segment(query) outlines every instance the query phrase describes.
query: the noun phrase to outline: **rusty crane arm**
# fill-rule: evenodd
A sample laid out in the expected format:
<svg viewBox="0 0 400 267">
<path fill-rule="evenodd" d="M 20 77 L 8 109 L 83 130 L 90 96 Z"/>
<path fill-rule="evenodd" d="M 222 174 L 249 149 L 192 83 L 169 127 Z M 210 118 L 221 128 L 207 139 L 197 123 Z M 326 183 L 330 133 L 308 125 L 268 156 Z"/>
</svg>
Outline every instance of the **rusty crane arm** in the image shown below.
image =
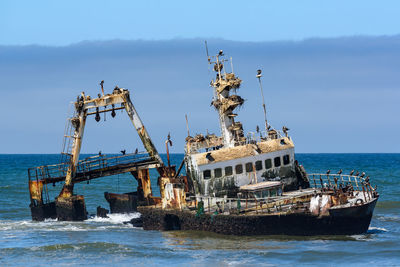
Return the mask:
<svg viewBox="0 0 400 267">
<path fill-rule="evenodd" d="M 74 182 L 73 182 L 76 172 L 76 167 L 78 163 L 86 119 L 88 115 L 96 115 L 96 121 L 100 113 L 124 108 L 125 109 L 141 140 L 146 150 L 151 158 L 158 163 L 160 167 L 165 166 L 147 131 L 144 126 L 130 98 L 129 91 L 125 89 L 121 89 L 116 87 L 112 94 L 109 94 L 93 99 L 83 93 L 78 98 L 75 104 L 76 115 L 72 118 L 70 120 L 74 128 L 74 133 L 72 137 L 72 145 L 71 154 L 68 155 L 70 158 L 64 186 L 59 196 L 66 198 L 72 196 Z M 101 111 L 98 110 L 102 107 L 106 107 L 111 106 L 112 108 Z M 121 105 L 121 108 L 116 108 L 117 105 Z"/>
</svg>

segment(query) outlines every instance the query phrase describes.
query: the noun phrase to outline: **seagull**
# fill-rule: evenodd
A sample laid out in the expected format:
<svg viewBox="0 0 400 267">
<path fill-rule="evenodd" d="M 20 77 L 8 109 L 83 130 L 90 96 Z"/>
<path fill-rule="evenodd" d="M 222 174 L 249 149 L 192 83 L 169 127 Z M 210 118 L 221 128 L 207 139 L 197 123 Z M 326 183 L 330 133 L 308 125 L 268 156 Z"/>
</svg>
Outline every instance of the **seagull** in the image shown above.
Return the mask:
<svg viewBox="0 0 400 267">
<path fill-rule="evenodd" d="M 126 153 L 126 150 L 125 149 L 120 151 L 122 154 L 123 155 L 127 154 Z"/>
</svg>

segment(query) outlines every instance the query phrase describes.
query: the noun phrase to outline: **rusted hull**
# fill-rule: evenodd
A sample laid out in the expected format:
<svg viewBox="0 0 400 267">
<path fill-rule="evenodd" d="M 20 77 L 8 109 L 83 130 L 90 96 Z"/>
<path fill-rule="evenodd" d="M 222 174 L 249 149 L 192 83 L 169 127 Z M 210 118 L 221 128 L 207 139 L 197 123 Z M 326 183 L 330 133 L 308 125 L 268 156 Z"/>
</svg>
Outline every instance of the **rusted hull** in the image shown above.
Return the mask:
<svg viewBox="0 0 400 267">
<path fill-rule="evenodd" d="M 82 221 L 87 219 L 87 213 L 85 204 L 83 196 L 77 195 L 78 196 L 74 196 L 66 198 L 58 198 L 56 201 L 55 206 L 56 204 L 57 219 L 60 221 Z"/>
<path fill-rule="evenodd" d="M 133 212 L 137 211 L 137 204 L 138 200 L 137 193 L 135 192 L 128 193 L 122 194 L 118 194 L 105 192 L 104 194 L 106 199 L 110 206 L 110 209 L 111 213 L 126 213 Z"/>
<path fill-rule="evenodd" d="M 212 215 L 208 214 L 196 215 L 196 213 L 190 211 L 170 210 L 165 210 L 148 207 L 140 207 L 138 208 L 142 215 L 144 230 L 160 230 L 164 231 L 173 230 L 193 230 L 208 231 L 228 235 L 295 235 L 300 236 L 323 235 L 344 235 L 361 234 L 367 232 L 372 217 L 372 213 L 376 203 L 377 199 L 369 203 L 357 207 L 356 213 L 348 212 L 345 210 L 339 211 L 335 215 L 323 216 L 318 216 L 307 213 L 302 213 L 262 215 Z"/>
<path fill-rule="evenodd" d="M 57 218 L 56 207 L 55 202 L 50 202 L 50 203 L 38 205 L 39 206 L 30 205 L 32 220 L 37 221 L 43 221 L 46 219 L 55 219 Z"/>
</svg>

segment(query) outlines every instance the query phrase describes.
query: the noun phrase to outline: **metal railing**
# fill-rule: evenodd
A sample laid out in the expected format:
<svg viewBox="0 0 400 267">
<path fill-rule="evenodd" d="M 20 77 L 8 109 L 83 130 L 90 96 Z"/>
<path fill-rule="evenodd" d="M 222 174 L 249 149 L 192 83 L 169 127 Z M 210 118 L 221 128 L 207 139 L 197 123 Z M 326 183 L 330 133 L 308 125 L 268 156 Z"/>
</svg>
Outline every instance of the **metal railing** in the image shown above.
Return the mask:
<svg viewBox="0 0 400 267">
<path fill-rule="evenodd" d="M 370 188 L 374 191 L 375 190 L 364 177 L 360 176 L 341 174 L 332 174 L 310 173 L 312 174 L 307 174 L 310 185 L 310 187 L 315 188 L 336 189 L 345 187 L 350 185 L 355 189 L 353 190 L 361 191 L 363 186 Z"/>
<path fill-rule="evenodd" d="M 106 155 L 98 155 L 89 157 L 79 161 L 76 167 L 76 173 L 86 173 L 100 169 L 116 167 L 116 166 L 131 165 L 135 163 L 147 162 L 153 159 L 145 152 L 141 152 L 139 153 L 135 153 L 123 155 L 107 157 Z M 65 177 L 68 169 L 69 165 L 68 163 L 62 163 L 60 164 L 47 165 L 31 168 L 28 169 L 28 176 L 30 180 L 42 180 L 46 181 L 46 179 Z"/>
<path fill-rule="evenodd" d="M 326 174 L 314 173 L 308 175 L 310 185 L 310 189 L 304 189 L 295 194 L 258 198 L 239 198 L 216 197 L 208 196 L 193 196 L 189 198 L 192 202 L 197 207 L 198 202 L 202 201 L 205 212 L 211 213 L 216 211 L 234 213 L 245 213 L 249 212 L 254 213 L 265 213 L 290 211 L 296 208 L 305 208 L 303 212 L 308 212 L 307 206 L 309 202 L 309 197 L 314 195 L 317 193 L 323 193 L 328 191 L 328 194 L 332 194 L 332 191 L 340 192 L 340 189 L 349 188 L 352 190 L 360 192 L 365 200 L 371 200 L 377 196 L 378 196 L 376 189 L 371 186 L 368 179 L 361 176 L 348 175 L 342 174 Z"/>
<path fill-rule="evenodd" d="M 274 212 L 287 211 L 291 210 L 294 206 L 303 205 L 303 202 L 299 201 L 299 198 L 291 196 L 280 196 L 257 198 L 231 198 L 223 197 L 201 196 L 192 196 L 188 199 L 190 199 L 193 205 L 197 208 L 199 202 L 203 202 L 204 211 L 207 213 L 214 213 L 215 211 L 219 211 L 218 213 L 228 212 L 229 213 L 260 213 L 269 213 Z M 304 192 L 303 194 L 300 194 L 296 197 L 311 195 L 315 192 Z"/>
<path fill-rule="evenodd" d="M 249 132 L 243 141 L 238 141 L 237 140 L 236 145 L 241 145 L 254 144 L 265 141 L 284 138 L 285 134 L 284 136 L 281 131 L 277 130 L 274 131 L 276 131 L 276 135 L 274 136 L 270 136 L 267 131 L 261 131 L 258 133 L 253 132 Z M 204 141 L 200 142 L 194 142 L 190 144 L 190 152 L 193 153 L 199 152 L 199 150 L 204 149 L 211 149 L 214 147 L 218 146 L 222 146 L 223 142 L 222 137 L 218 137 L 218 138 L 211 141 L 206 138 L 205 139 Z"/>
</svg>

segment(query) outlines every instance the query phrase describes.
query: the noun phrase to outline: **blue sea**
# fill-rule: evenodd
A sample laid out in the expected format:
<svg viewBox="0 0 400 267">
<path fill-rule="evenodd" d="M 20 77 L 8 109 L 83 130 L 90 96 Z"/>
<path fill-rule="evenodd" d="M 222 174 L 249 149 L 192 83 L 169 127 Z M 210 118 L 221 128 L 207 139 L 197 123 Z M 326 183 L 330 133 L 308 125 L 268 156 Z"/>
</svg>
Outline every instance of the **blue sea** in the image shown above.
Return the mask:
<svg viewBox="0 0 400 267">
<path fill-rule="evenodd" d="M 129 266 L 255 266 L 323 266 L 367 266 L 400 266 L 400 154 L 297 154 L 296 157 L 308 172 L 325 172 L 328 168 L 333 172 L 343 169 L 344 173 L 348 173 L 353 169 L 366 172 L 371 178 L 372 184 L 377 185 L 380 196 L 368 233 L 361 235 L 300 237 L 280 236 L 236 237 L 203 232 L 181 231 L 162 232 L 146 231 L 123 223 L 140 214 L 114 214 L 108 219 L 94 217 L 82 222 L 60 222 L 53 220 L 42 222 L 33 222 L 30 218 L 27 168 L 47 164 L 58 163 L 60 155 L 8 155 L 2 154 L 0 160 L 0 266 L 43 266 L 54 265 L 59 266 L 94 265 Z M 137 182 L 129 173 L 100 179 L 75 186 L 75 192 L 84 195 L 89 213 L 95 213 L 98 205 L 109 208 L 104 198 L 104 191 L 119 193 L 135 191 Z M 151 172 L 154 195 L 160 195 L 156 183 L 157 173 Z M 180 165 L 183 154 L 173 154 L 172 159 L 173 164 Z M 51 199 L 60 191 L 60 185 L 50 186 Z"/>
</svg>

